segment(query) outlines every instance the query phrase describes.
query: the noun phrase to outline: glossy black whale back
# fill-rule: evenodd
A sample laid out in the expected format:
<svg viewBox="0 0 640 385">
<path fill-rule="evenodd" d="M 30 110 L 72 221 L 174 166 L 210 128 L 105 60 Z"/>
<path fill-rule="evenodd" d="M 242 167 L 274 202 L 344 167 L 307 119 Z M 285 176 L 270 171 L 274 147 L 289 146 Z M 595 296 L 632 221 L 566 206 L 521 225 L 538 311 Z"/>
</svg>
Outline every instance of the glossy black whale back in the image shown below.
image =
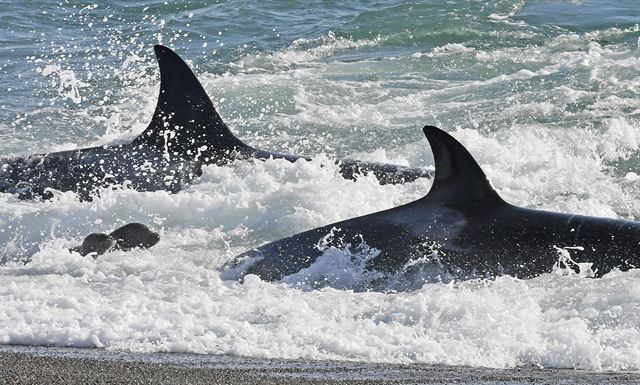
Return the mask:
<svg viewBox="0 0 640 385">
<path fill-rule="evenodd" d="M 127 186 L 139 191 L 163 190 L 176 192 L 182 189 L 201 173 L 201 166 L 205 164 L 223 165 L 238 159 L 254 158 L 258 159 L 281 158 L 292 162 L 305 157 L 292 154 L 281 154 L 253 148 L 239 140 L 229 129 L 220 116 L 197 78 L 186 63 L 173 50 L 158 44 L 154 48 L 160 71 L 161 83 L 157 104 L 151 121 L 143 133 L 128 144 L 96 147 L 7 159 L 0 158 L 0 192 L 16 193 L 21 199 L 48 198 L 52 196 L 51 190 L 74 191 L 84 199 L 90 199 L 101 188 L 109 186 Z M 381 183 L 403 183 L 417 179 L 431 177 L 431 173 L 426 170 L 387 164 L 345 159 L 338 162 L 342 176 L 348 179 L 356 179 L 360 174 L 373 173 Z"/>
<path fill-rule="evenodd" d="M 239 158 L 246 158 L 252 155 L 255 151 L 235 137 L 223 121 L 197 78 L 185 62 L 171 50 L 161 45 L 154 46 L 161 79 L 157 104 L 152 118 L 147 128 L 129 144 L 96 147 L 0 160 L 0 192 L 14 193 L 25 200 L 40 197 L 48 198 L 52 195 L 49 189 L 76 192 L 84 199 L 90 199 L 99 188 L 116 185 L 129 187 L 139 191 L 165 190 L 175 192 L 182 189 L 201 173 L 201 165 L 206 164 L 224 164 Z"/>
<path fill-rule="evenodd" d="M 425 126 L 424 131 L 434 153 L 435 173 L 431 189 L 423 198 L 398 207 L 332 224 L 297 234 L 265 245 L 238 256 L 231 264 L 235 266 L 227 277 L 234 278 L 234 274 L 255 274 L 266 280 L 278 280 L 311 266 L 327 247 L 353 247 L 364 243 L 380 253 L 367 264 L 369 268 L 388 273 L 398 272 L 426 257 L 434 258 L 447 269 L 460 277 L 491 276 L 506 274 L 522 278 L 529 278 L 552 270 L 556 265 L 576 269 L 579 263 L 591 263 L 597 277 L 616 268 L 626 270 L 640 265 L 640 225 L 636 222 L 527 209 L 508 204 L 497 193 L 476 161 L 462 145 L 447 133 L 433 126 Z M 316 245 L 329 234 L 336 241 L 320 248 Z"/>
<path fill-rule="evenodd" d="M 433 152 L 435 167 L 435 173 L 430 191 L 422 200 L 436 202 L 453 207 L 483 208 L 506 204 L 493 188 L 482 169 L 464 146 L 443 131 L 433 126 L 425 126 L 423 130 Z"/>
<path fill-rule="evenodd" d="M 188 66 L 176 53 L 164 46 L 156 45 L 154 48 L 160 69 L 161 77 L 161 84 L 159 96 L 152 120 L 146 130 L 133 141 L 132 145 L 141 145 L 163 149 L 169 157 L 175 156 L 192 159 L 207 164 L 213 163 L 220 164 L 233 159 L 238 155 L 245 154 L 253 149 L 238 139 L 223 121 L 200 82 Z"/>
</svg>

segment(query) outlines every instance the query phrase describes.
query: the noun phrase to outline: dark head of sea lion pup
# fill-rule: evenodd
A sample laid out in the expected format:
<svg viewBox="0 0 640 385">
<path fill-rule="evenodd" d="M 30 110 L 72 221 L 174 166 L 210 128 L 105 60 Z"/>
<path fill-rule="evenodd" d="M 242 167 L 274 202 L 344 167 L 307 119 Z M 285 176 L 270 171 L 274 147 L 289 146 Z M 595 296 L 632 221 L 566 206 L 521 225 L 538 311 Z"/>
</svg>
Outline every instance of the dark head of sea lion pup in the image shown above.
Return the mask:
<svg viewBox="0 0 640 385">
<path fill-rule="evenodd" d="M 92 233 L 85 238 L 81 246 L 71 248 L 70 251 L 74 251 L 84 256 L 91 254 L 96 257 L 112 250 L 122 250 L 127 251 L 134 248 L 150 248 L 160 241 L 159 234 L 149 229 L 146 225 L 138 223 L 130 223 L 115 230 L 109 234 L 99 233 Z"/>
<path fill-rule="evenodd" d="M 113 238 L 109 235 L 102 233 L 92 233 L 87 236 L 83 241 L 81 246 L 75 247 L 70 250 L 75 251 L 84 256 L 91 254 L 95 257 L 99 255 L 106 253 L 114 247 L 116 243 Z"/>
</svg>

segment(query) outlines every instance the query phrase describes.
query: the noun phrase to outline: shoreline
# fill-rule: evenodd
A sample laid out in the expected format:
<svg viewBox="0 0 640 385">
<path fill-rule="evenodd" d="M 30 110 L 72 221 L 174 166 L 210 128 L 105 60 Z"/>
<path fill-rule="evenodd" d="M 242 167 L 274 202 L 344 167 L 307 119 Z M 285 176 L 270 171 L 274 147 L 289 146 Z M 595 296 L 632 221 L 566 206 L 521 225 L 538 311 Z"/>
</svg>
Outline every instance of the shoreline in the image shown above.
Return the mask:
<svg viewBox="0 0 640 385">
<path fill-rule="evenodd" d="M 355 362 L 263 359 L 229 356 L 217 356 L 180 353 L 139 353 L 117 352 L 91 348 L 86 349 L 0 345 L 0 384 L 38 384 L 42 383 L 63 384 L 252 384 L 260 385 L 277 384 L 434 384 L 454 383 L 459 384 L 532 384 L 536 383 L 557 384 L 640 384 L 640 372 L 592 372 L 568 369 L 545 369 L 533 367 L 506 369 L 410 364 L 380 364 Z"/>
</svg>

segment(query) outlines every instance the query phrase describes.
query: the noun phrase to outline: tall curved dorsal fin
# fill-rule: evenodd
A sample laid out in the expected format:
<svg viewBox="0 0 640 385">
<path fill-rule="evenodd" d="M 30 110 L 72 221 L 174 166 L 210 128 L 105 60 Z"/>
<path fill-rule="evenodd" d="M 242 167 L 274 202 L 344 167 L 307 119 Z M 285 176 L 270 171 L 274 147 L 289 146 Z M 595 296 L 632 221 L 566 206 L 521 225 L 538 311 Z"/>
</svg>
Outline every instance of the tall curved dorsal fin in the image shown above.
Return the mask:
<svg viewBox="0 0 640 385">
<path fill-rule="evenodd" d="M 431 126 L 425 126 L 423 130 L 430 144 L 433 153 L 435 165 L 435 173 L 433 183 L 430 191 L 423 199 L 439 201 L 444 204 L 457 207 L 485 205 L 506 204 L 493 188 L 481 168 L 466 148 L 451 136 L 438 128 Z"/>
<path fill-rule="evenodd" d="M 186 63 L 171 49 L 158 44 L 154 48 L 160 70 L 161 80 L 159 96 L 152 120 L 147 128 L 133 141 L 132 145 L 146 145 L 163 149 L 166 156 L 206 161 L 221 160 L 225 157 L 230 157 L 233 152 L 252 149 L 234 136 L 215 109 L 210 99 L 196 77 Z"/>
</svg>

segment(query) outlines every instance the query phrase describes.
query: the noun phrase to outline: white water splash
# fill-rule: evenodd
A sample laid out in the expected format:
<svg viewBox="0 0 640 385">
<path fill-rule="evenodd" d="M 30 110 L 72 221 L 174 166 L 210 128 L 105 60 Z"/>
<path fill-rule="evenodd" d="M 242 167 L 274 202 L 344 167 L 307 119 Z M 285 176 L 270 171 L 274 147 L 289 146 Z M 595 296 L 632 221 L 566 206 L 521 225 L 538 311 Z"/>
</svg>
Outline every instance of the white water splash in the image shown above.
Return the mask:
<svg viewBox="0 0 640 385">
<path fill-rule="evenodd" d="M 78 79 L 73 71 L 69 69 L 64 69 L 59 65 L 51 64 L 42 69 L 41 72 L 42 76 L 48 77 L 52 76 L 52 85 L 57 86 L 58 90 L 58 95 L 64 99 L 68 99 L 77 104 L 81 102 L 82 98 L 80 94 L 80 89 L 89 85 Z"/>
</svg>

